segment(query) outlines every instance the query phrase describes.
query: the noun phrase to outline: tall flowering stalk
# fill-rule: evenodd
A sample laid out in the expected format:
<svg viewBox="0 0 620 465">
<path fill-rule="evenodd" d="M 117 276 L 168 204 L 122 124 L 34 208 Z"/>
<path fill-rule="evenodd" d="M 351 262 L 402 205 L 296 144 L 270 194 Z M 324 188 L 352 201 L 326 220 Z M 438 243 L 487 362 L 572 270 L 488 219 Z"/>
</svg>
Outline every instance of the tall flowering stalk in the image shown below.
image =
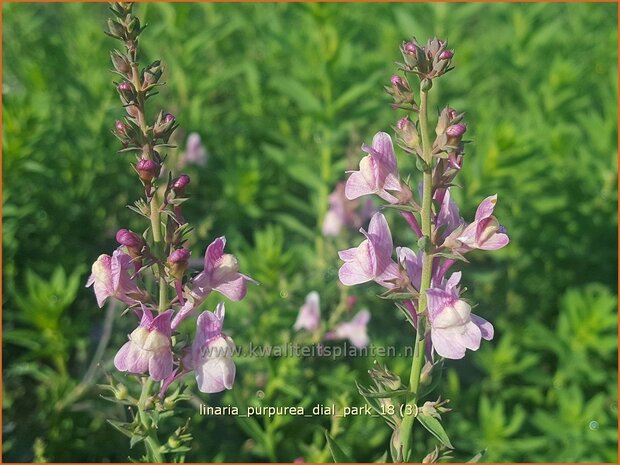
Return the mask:
<svg viewBox="0 0 620 465">
<path fill-rule="evenodd" d="M 192 229 L 183 217 L 182 206 L 188 199 L 187 188 L 191 179 L 185 174 L 175 176 L 165 168 L 166 156 L 161 153 L 169 147 L 168 142 L 178 123 L 172 114 L 162 111 L 149 123 L 145 104 L 155 93 L 163 72 L 161 61 L 156 61 L 141 69 L 139 63 L 139 37 L 144 28 L 133 13 L 133 3 L 115 3 L 110 6 L 115 16 L 108 21 L 108 35 L 122 42 L 123 50 L 112 50 L 111 57 L 115 72 L 121 77 L 116 87 L 126 114 L 122 120 L 116 121 L 113 132 L 123 145 L 121 153 L 135 154 L 134 170 L 143 187 L 143 197 L 129 208 L 146 220 L 145 230 L 140 234 L 127 229 L 120 229 L 115 236 L 119 246 L 111 255 L 102 254 L 95 262 L 87 286 L 93 286 L 99 308 L 110 298 L 116 299 L 128 306 L 130 318 L 134 318 L 137 325 L 114 358 L 115 369 L 125 374 L 129 388 L 122 383 L 103 386 L 114 393 L 112 400 L 128 405 L 134 419 L 130 422 L 109 421 L 113 426 L 131 439 L 130 446 L 144 441 L 147 462 L 163 462 L 167 453 L 182 461 L 191 438 L 186 426 L 178 428 L 163 444 L 158 436 L 159 421 L 174 413 L 175 403 L 186 398 L 183 385 L 170 392 L 171 385 L 185 375 L 194 373 L 198 389 L 205 393 L 214 393 L 233 388 L 235 367 L 232 357 L 235 346 L 231 338 L 223 334 L 224 304 L 220 303 L 214 312 L 204 311 L 198 315 L 197 308 L 214 290 L 236 302 L 244 298 L 250 278 L 240 273 L 237 258 L 224 252 L 226 238 L 218 237 L 206 248 L 203 271 L 191 278 L 188 271 L 190 252 L 185 246 Z M 192 318 L 195 338 L 189 343 L 180 334 L 182 321 Z M 132 382 L 140 385 L 139 397 L 132 397 Z M 145 281 L 155 281 L 154 291 L 148 292 Z"/>
<path fill-rule="evenodd" d="M 475 249 L 496 250 L 508 244 L 509 238 L 493 214 L 497 199 L 496 195 L 488 197 L 480 203 L 473 221 L 469 223 L 464 220 L 451 196 L 455 178 L 463 166 L 465 124 L 464 115 L 449 107 L 444 108 L 437 118 L 434 141 L 431 136 L 428 112 L 428 94 L 436 80 L 452 69 L 453 50 L 447 48 L 447 41 L 434 38 L 422 46 L 414 39 L 400 45 L 404 63 L 398 64 L 399 74 L 394 74 L 386 90 L 394 99 L 393 108 L 407 111 L 406 115 L 397 121 L 395 128 L 397 143 L 407 155 L 415 158 L 417 168 L 422 174 L 421 183 L 413 189 L 400 175 L 391 135 L 384 132 L 376 133 L 370 146 L 364 144 L 361 149 L 367 154 L 361 159 L 358 170 L 351 173 L 345 185 L 345 196 L 350 200 L 374 194 L 386 202 L 385 206 L 398 210 L 418 238 L 415 250 L 407 247 L 394 247 L 388 222 L 381 212 L 375 213 L 367 230 L 360 229 L 365 238 L 357 247 L 338 252 L 343 264 L 339 271 L 340 282 L 348 286 L 373 281 L 386 289 L 381 297 L 392 299 L 405 314 L 415 331 L 414 349 L 408 387 L 403 385 L 399 377 L 378 365 L 370 371 L 375 386 L 368 388 L 360 387 L 360 392 L 385 419 L 393 430 L 390 450 L 394 461 L 417 461 L 413 456 L 412 431 L 415 419 L 441 443 L 423 459 L 426 463 L 445 458 L 452 445 L 441 423 L 441 413 L 448 411 L 443 400 L 421 402 L 431 389 L 431 380 L 443 358 L 459 359 L 464 357 L 467 349 L 477 351 L 482 339 L 492 340 L 494 332 L 492 324 L 471 312 L 471 305 L 461 295 L 461 272 L 449 272 L 457 261 L 467 261 L 464 256 Z M 419 82 L 417 90 L 410 83 L 409 76 L 415 76 Z M 419 192 L 421 202 L 413 192 Z"/>
</svg>

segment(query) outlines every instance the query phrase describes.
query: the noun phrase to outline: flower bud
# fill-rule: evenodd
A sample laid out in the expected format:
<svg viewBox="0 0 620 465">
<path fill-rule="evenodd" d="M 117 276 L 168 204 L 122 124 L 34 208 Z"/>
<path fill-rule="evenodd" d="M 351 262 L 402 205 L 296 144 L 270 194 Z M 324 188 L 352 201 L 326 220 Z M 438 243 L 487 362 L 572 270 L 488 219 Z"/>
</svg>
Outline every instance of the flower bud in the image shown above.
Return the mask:
<svg viewBox="0 0 620 465">
<path fill-rule="evenodd" d="M 139 250 L 143 247 L 145 243 L 143 237 L 132 231 L 127 229 L 119 229 L 116 235 L 116 239 L 118 243 L 129 248 Z"/>
<path fill-rule="evenodd" d="M 184 248 L 173 250 L 167 259 L 169 268 L 169 273 L 174 279 L 181 280 L 188 266 L 190 254 L 188 250 Z"/>
<path fill-rule="evenodd" d="M 414 150 L 419 147 L 419 137 L 417 129 L 411 120 L 406 116 L 398 120 L 396 127 L 396 131 L 402 142 L 407 148 Z"/>
<path fill-rule="evenodd" d="M 466 125 L 462 123 L 458 123 L 448 127 L 446 130 L 447 140 L 447 144 L 454 147 L 458 146 L 460 143 L 463 135 L 466 131 Z"/>
<path fill-rule="evenodd" d="M 143 81 L 145 87 L 149 87 L 157 83 L 161 77 L 163 70 L 161 64 L 162 63 L 158 60 L 148 66 L 144 71 L 144 76 Z"/>
<path fill-rule="evenodd" d="M 401 49 L 402 54 L 406 64 L 411 68 L 415 68 L 417 66 L 420 56 L 420 52 L 423 52 L 415 42 L 411 41 L 410 42 L 406 42 L 402 44 Z"/>
<path fill-rule="evenodd" d="M 123 54 L 116 50 L 111 52 L 111 60 L 116 71 L 124 75 L 128 75 L 131 71 L 131 66 L 129 61 Z"/>
<path fill-rule="evenodd" d="M 176 118 L 170 113 L 166 113 L 160 112 L 156 121 L 153 127 L 153 133 L 156 138 L 161 138 L 167 140 L 170 136 L 176 127 L 175 126 Z"/>
<path fill-rule="evenodd" d="M 462 123 L 458 123 L 447 128 L 446 130 L 446 134 L 451 137 L 461 137 L 466 131 L 466 125 Z"/>
<path fill-rule="evenodd" d="M 125 123 L 122 121 L 118 120 L 115 122 L 114 133 L 121 141 L 121 142 L 126 143 L 128 142 L 130 138 L 128 130 L 129 129 Z"/>
<path fill-rule="evenodd" d="M 113 37 L 120 39 L 124 39 L 126 32 L 124 26 L 118 22 L 112 19 L 108 19 L 108 26 L 109 34 Z"/>
<path fill-rule="evenodd" d="M 140 159 L 136 165 L 136 169 L 141 180 L 146 183 L 150 183 L 151 181 L 159 176 L 160 169 L 160 165 L 156 161 L 147 159 Z"/>
<path fill-rule="evenodd" d="M 117 89 L 120 95 L 124 102 L 132 102 L 135 98 L 135 94 L 133 86 L 128 81 L 123 81 L 117 85 Z"/>
<path fill-rule="evenodd" d="M 124 400 L 126 399 L 128 395 L 128 391 L 127 387 L 122 384 L 118 384 L 114 390 L 114 394 L 116 399 L 119 400 Z"/>
<path fill-rule="evenodd" d="M 452 50 L 443 50 L 439 55 L 439 59 L 442 60 L 447 60 L 451 59 L 454 55 L 454 51 Z"/>
<path fill-rule="evenodd" d="M 172 189 L 176 192 L 182 192 L 185 188 L 190 182 L 190 178 L 187 174 L 182 174 L 177 178 L 172 181 Z"/>
</svg>

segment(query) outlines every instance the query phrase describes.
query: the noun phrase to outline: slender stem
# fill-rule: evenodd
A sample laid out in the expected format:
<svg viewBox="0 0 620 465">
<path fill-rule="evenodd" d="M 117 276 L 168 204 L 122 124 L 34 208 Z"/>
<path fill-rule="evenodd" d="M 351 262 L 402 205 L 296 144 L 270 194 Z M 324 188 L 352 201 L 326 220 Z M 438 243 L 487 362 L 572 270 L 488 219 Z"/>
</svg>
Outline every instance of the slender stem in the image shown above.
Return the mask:
<svg viewBox="0 0 620 465">
<path fill-rule="evenodd" d="M 419 385 L 425 354 L 425 344 L 426 322 L 424 315 L 427 305 L 426 289 L 430 288 L 433 256 L 423 249 L 423 261 L 417 313 L 418 311 L 418 321 L 409 383 L 410 397 L 401 427 L 401 439 L 403 447 L 403 454 L 404 460 L 409 460 L 411 453 L 411 436 L 414 419 L 415 406 L 419 398 Z M 421 227 L 423 236 L 430 240 L 431 236 L 432 194 L 432 169 L 426 169 L 423 174 L 423 190 L 421 216 Z M 432 163 L 432 157 L 430 151 L 427 108 L 428 92 L 423 90 L 421 85 L 420 94 L 420 109 L 419 118 L 424 162 L 430 167 Z"/>
<path fill-rule="evenodd" d="M 160 445 L 155 432 L 151 427 L 148 416 L 146 414 L 146 403 L 150 394 L 150 390 L 153 383 L 152 378 L 147 378 L 143 384 L 141 395 L 138 402 L 138 411 L 141 424 L 147 435 L 145 439 L 145 444 L 147 455 L 147 459 L 151 462 L 162 463 L 164 460 L 160 450 Z"/>
</svg>

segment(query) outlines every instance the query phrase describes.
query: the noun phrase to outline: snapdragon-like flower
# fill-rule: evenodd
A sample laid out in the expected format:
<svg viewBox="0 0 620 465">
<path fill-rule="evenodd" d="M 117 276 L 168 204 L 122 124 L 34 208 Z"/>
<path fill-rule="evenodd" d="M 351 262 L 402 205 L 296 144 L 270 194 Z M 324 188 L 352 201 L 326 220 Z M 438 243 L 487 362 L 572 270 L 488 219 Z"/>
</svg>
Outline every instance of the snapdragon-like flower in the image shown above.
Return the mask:
<svg viewBox="0 0 620 465">
<path fill-rule="evenodd" d="M 256 282 L 249 277 L 240 273 L 237 259 L 231 254 L 225 254 L 224 251 L 226 240 L 223 235 L 215 240 L 207 247 L 204 258 L 204 270 L 192 280 L 191 293 L 196 300 L 203 300 L 214 290 L 219 292 L 234 301 L 240 301 L 245 297 L 247 290 L 247 282 Z"/>
<path fill-rule="evenodd" d="M 397 163 L 391 138 L 386 132 L 379 132 L 373 137 L 372 148 L 364 143 L 362 150 L 369 154 L 360 160 L 359 171 L 353 171 L 346 182 L 345 193 L 346 197 L 351 200 L 370 194 L 375 194 L 393 205 L 399 203 L 399 199 L 387 191 L 401 192 L 402 190 L 398 172 Z"/>
<path fill-rule="evenodd" d="M 129 270 L 132 265 L 132 257 L 119 250 L 115 250 L 112 256 L 101 254 L 92 266 L 92 272 L 86 284 L 86 287 L 94 286 L 94 290 L 99 308 L 102 308 L 107 298 L 112 297 L 117 299 L 129 305 L 134 305 L 139 300 L 143 300 L 148 297 L 146 293 L 138 287 L 135 281 L 135 277 L 130 276 Z"/>
<path fill-rule="evenodd" d="M 480 317 L 471 313 L 471 306 L 460 298 L 458 284 L 461 278 L 461 272 L 456 272 L 445 282 L 443 288 L 431 288 L 426 291 L 428 302 L 428 313 L 431 326 L 431 339 L 434 349 L 440 356 L 451 359 L 458 359 L 463 358 L 467 348 L 473 351 L 478 350 L 482 338 L 490 341 L 494 335 L 494 329 L 491 323 Z"/>
<path fill-rule="evenodd" d="M 129 341 L 123 345 L 114 358 L 114 365 L 119 371 L 140 374 L 148 372 L 153 380 L 160 381 L 168 377 L 173 372 L 173 356 L 171 346 L 171 321 L 173 310 L 168 310 L 153 318 L 151 310 L 142 304 L 142 317 L 139 325 L 129 336 Z"/>
<path fill-rule="evenodd" d="M 348 339 L 355 347 L 360 348 L 367 347 L 369 340 L 367 333 L 367 326 L 370 319 L 370 313 L 367 309 L 363 309 L 356 314 L 351 321 L 341 323 L 336 326 L 334 330 L 327 333 L 325 337 L 327 339 Z"/>
<path fill-rule="evenodd" d="M 389 289 L 395 287 L 392 281 L 400 278 L 399 268 L 396 262 L 391 258 L 393 246 L 391 234 L 388 224 L 382 213 L 376 213 L 371 219 L 368 231 L 360 230 L 366 239 L 357 247 L 339 251 L 339 258 L 345 262 L 339 270 L 339 278 L 342 283 L 349 286 L 374 281 Z"/>
<path fill-rule="evenodd" d="M 222 333 L 225 311 L 224 303 L 220 303 L 214 312 L 206 311 L 198 315 L 196 335 L 189 354 L 184 358 L 183 362 L 186 367 L 195 370 L 198 389 L 205 393 L 215 393 L 232 388 L 235 379 L 236 369 L 232 356 L 235 350 L 235 345 L 232 339 Z"/>
<path fill-rule="evenodd" d="M 445 240 L 443 245 L 453 249 L 461 254 L 475 249 L 490 250 L 496 250 L 506 246 L 509 242 L 509 238 L 504 229 L 492 214 L 497 200 L 497 195 L 493 195 L 488 197 L 481 202 L 476 212 L 474 222 L 466 226 L 462 225 L 452 232 Z"/>
<path fill-rule="evenodd" d="M 304 329 L 311 332 L 316 331 L 320 326 L 320 298 L 318 292 L 312 291 L 307 296 L 304 305 L 300 308 L 299 313 L 293 328 L 297 331 Z"/>
</svg>

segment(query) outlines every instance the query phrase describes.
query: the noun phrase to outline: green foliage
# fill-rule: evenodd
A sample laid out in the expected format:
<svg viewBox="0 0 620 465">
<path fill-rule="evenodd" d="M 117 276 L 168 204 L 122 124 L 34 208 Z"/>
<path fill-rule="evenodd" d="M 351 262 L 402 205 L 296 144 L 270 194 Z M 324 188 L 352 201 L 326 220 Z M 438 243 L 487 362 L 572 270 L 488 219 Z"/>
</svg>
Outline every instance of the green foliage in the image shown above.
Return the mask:
<svg viewBox="0 0 620 465">
<path fill-rule="evenodd" d="M 380 129 L 389 131 L 397 119 L 381 89 L 388 81 L 402 39 L 447 35 L 455 51 L 456 73 L 449 74 L 432 90 L 430 108 L 443 101 L 466 113 L 469 139 L 460 190 L 454 193 L 468 219 L 485 196 L 498 192 L 497 215 L 509 230 L 511 245 L 496 254 L 473 253 L 463 278 L 477 312 L 494 323 L 497 338 L 460 362 L 447 362 L 440 389 L 453 411 L 441 415 L 457 460 L 467 460 L 486 449 L 482 461 L 617 461 L 617 68 L 617 8 L 611 4 L 175 4 L 138 4 L 137 12 L 149 26 L 141 37 L 145 60 L 162 57 L 166 84 L 158 101 L 182 123 L 169 154 L 169 166 L 180 166 L 187 133 L 199 131 L 210 155 L 206 167 L 190 165 L 183 168 L 192 178 L 183 212 L 197 229 L 191 256 L 201 257 L 208 242 L 223 234 L 239 258 L 241 270 L 259 281 L 242 304 L 227 302 L 227 329 L 238 344 L 313 343 L 292 329 L 298 310 L 310 290 L 320 291 L 322 315 L 327 319 L 352 292 L 371 311 L 370 338 L 376 346 L 408 347 L 413 341 L 409 326 L 390 301 L 378 301 L 376 285 L 344 290 L 337 285 L 338 252 L 361 238 L 355 231 L 334 239 L 321 237 L 320 229 L 332 189 L 361 158 L 360 145 Z M 94 385 L 112 372 L 114 385 L 127 379 L 114 371 L 110 361 L 134 322 L 97 307 L 91 291 L 84 288 L 88 267 L 100 254 L 113 251 L 116 229 L 140 227 L 127 207 L 139 196 L 139 185 L 110 130 L 120 114 L 108 54 L 114 43 L 102 33 L 108 12 L 103 4 L 3 4 L 3 367 L 4 461 L 127 461 L 128 441 L 105 421 L 133 422 L 126 410 L 99 397 L 106 394 Z M 367 384 L 371 357 L 239 358 L 236 387 L 222 395 L 196 396 L 177 405 L 182 417 L 162 428 L 161 438 L 174 437 L 189 417 L 194 440 L 187 461 L 331 461 L 330 446 L 324 432 L 355 460 L 376 461 L 389 447 L 391 430 L 377 417 L 212 417 L 199 415 L 196 405 L 281 406 L 364 405 L 354 383 Z M 396 245 L 413 245 L 413 236 L 397 213 L 389 211 Z M 417 457 L 424 457 L 435 445 L 418 422 L 413 431 Z M 410 362 L 403 357 L 387 357 L 380 361 L 406 380 Z M 99 368 L 88 370 L 108 325 L 114 325 Z M 400 153 L 401 171 L 413 171 L 414 162 Z M 196 392 L 191 377 L 185 378 L 189 392 Z M 204 305 L 212 310 L 217 300 L 214 295 Z"/>
</svg>

